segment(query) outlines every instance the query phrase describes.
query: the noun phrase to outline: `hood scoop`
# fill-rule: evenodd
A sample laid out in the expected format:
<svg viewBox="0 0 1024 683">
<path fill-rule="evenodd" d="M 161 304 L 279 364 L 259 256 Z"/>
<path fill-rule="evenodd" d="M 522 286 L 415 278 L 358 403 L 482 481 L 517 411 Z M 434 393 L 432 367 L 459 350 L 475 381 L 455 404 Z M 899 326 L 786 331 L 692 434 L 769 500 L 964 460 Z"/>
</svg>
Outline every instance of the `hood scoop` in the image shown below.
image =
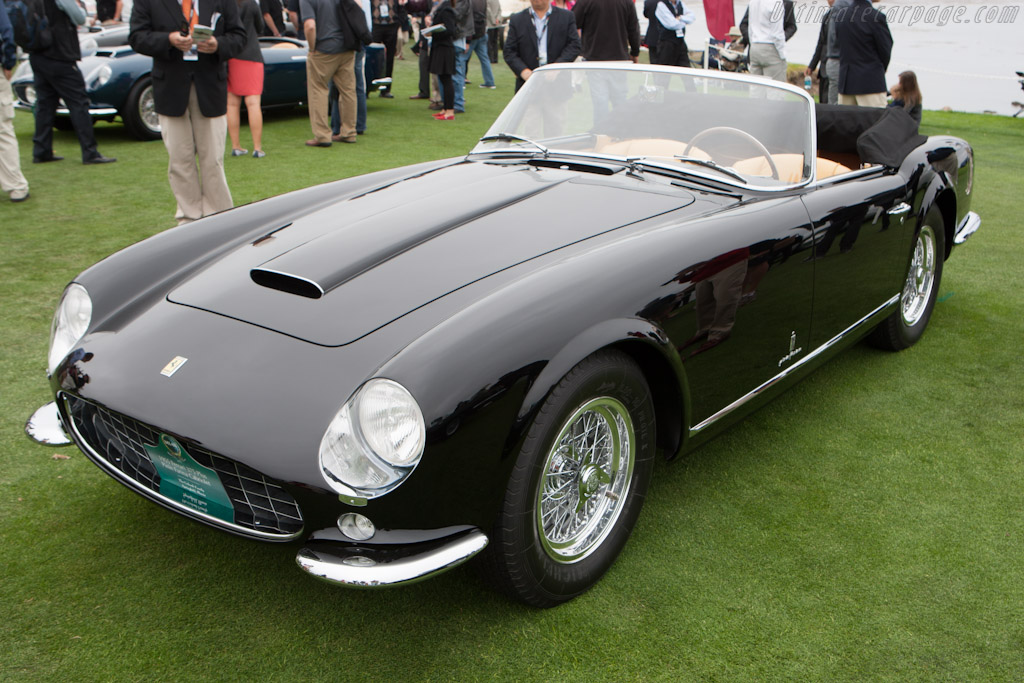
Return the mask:
<svg viewBox="0 0 1024 683">
<path fill-rule="evenodd" d="M 293 274 L 279 272 L 265 268 L 255 268 L 250 271 L 250 277 L 256 284 L 279 291 L 318 300 L 325 294 L 324 290 L 315 282 Z"/>
<path fill-rule="evenodd" d="M 250 270 L 250 278 L 258 285 L 283 292 L 317 300 L 342 285 L 372 270 L 483 216 L 494 214 L 555 187 L 566 179 L 553 182 L 538 182 L 523 173 L 501 185 L 496 183 L 488 188 L 476 188 L 476 201 L 466 201 L 449 190 L 436 202 L 424 201 L 381 206 L 383 210 L 350 222 L 342 229 L 330 230 L 317 237 L 279 254 Z"/>
</svg>

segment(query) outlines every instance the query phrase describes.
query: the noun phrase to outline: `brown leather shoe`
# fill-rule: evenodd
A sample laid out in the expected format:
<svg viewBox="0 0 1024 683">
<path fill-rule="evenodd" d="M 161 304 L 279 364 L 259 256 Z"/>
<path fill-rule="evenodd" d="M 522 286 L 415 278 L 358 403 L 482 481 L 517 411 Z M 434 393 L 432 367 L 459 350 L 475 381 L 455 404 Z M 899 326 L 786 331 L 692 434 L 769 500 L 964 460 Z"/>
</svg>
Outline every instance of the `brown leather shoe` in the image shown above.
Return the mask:
<svg viewBox="0 0 1024 683">
<path fill-rule="evenodd" d="M 428 109 L 435 111 L 441 111 L 444 107 L 439 103 L 432 102 L 428 105 Z"/>
<path fill-rule="evenodd" d="M 305 145 L 311 147 L 329 147 L 333 144 L 330 141 L 322 142 L 315 139 L 305 141 Z"/>
<path fill-rule="evenodd" d="M 356 143 L 356 137 L 344 137 L 339 134 L 335 135 L 332 135 L 332 141 L 336 142 L 349 143 Z"/>
</svg>

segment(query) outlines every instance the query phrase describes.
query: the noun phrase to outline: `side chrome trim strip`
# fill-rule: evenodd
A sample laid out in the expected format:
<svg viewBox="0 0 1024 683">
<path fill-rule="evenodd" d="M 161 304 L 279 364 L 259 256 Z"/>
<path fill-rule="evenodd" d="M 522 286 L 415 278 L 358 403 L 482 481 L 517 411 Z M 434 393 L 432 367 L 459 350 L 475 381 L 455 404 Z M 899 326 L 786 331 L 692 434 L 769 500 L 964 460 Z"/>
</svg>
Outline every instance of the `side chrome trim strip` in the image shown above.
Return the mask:
<svg viewBox="0 0 1024 683">
<path fill-rule="evenodd" d="M 750 401 L 758 397 L 765 392 L 829 350 L 847 339 L 863 325 L 888 309 L 897 305 L 901 296 L 897 294 L 863 318 L 855 323 L 787 369 L 762 384 L 749 393 L 741 397 L 704 420 L 692 428 L 688 434 L 692 437 Z"/>
<path fill-rule="evenodd" d="M 980 216 L 974 212 L 968 212 L 963 219 L 957 228 L 954 237 L 953 243 L 958 245 L 963 243 L 975 232 L 979 229 L 981 222 Z"/>
<path fill-rule="evenodd" d="M 181 504 L 143 486 L 108 463 L 105 458 L 96 452 L 78 430 L 73 419 L 68 419 L 68 425 L 76 446 L 104 472 L 132 491 L 172 511 L 195 520 L 240 536 L 275 542 L 284 542 L 294 540 L 302 535 L 304 528 L 291 535 L 267 533 L 230 523 Z M 58 396 L 65 408 L 61 415 L 70 414 L 70 407 L 65 396 Z"/>
</svg>

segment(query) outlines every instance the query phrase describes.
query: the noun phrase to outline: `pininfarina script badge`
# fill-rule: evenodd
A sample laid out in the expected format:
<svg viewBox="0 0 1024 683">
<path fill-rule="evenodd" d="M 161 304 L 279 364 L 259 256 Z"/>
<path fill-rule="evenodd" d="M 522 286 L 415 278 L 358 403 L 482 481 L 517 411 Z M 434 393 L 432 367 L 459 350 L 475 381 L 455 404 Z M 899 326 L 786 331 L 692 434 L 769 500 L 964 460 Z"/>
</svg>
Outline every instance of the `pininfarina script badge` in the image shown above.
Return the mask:
<svg viewBox="0 0 1024 683">
<path fill-rule="evenodd" d="M 160 374 L 166 377 L 171 377 L 187 362 L 187 358 L 180 356 L 176 356 L 162 369 Z"/>
</svg>

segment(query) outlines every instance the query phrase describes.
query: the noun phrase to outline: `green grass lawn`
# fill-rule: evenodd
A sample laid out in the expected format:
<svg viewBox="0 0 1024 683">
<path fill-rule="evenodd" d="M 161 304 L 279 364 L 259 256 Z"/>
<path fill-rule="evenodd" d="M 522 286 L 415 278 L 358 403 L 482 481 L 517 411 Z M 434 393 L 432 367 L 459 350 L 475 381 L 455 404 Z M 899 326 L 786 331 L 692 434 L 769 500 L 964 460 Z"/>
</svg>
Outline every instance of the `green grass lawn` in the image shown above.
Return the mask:
<svg viewBox="0 0 1024 683">
<path fill-rule="evenodd" d="M 375 592 L 345 591 L 314 580 L 294 566 L 295 546 L 259 544 L 229 536 L 164 511 L 112 481 L 74 448 L 48 449 L 30 443 L 21 433 L 26 417 L 49 397 L 44 363 L 51 315 L 66 281 L 108 253 L 173 225 L 173 206 L 162 143 L 136 143 L 119 124 L 98 124 L 99 149 L 119 162 L 102 168 L 81 166 L 74 134 L 58 133 L 55 146 L 64 163 L 31 165 L 31 117 L 19 112 L 16 123 L 32 199 L 19 206 L 0 200 L 0 312 L 0 680 L 599 680 L 1024 680 L 1024 396 L 1019 344 L 1024 340 L 1024 291 L 1019 284 L 1024 240 L 1015 215 L 1023 183 L 1024 120 L 926 111 L 924 133 L 961 135 L 975 146 L 978 161 L 973 208 L 983 217 L 983 229 L 948 262 L 931 327 L 918 346 L 894 355 L 860 345 L 836 358 L 806 381 L 681 463 L 660 465 L 633 538 L 612 570 L 591 592 L 557 609 L 540 611 L 509 603 L 489 590 L 468 566 L 412 587 Z M 470 65 L 467 112 L 452 122 L 434 122 L 422 101 L 411 101 L 417 72 L 411 59 L 397 64 L 395 100 L 370 99 L 369 130 L 356 144 L 309 150 L 302 142 L 311 136 L 303 109 L 267 115 L 264 159 L 227 158 L 227 176 L 237 204 L 363 172 L 465 153 L 512 93 L 512 73 L 496 67 L 499 90 L 483 90 L 476 60 Z"/>
</svg>

